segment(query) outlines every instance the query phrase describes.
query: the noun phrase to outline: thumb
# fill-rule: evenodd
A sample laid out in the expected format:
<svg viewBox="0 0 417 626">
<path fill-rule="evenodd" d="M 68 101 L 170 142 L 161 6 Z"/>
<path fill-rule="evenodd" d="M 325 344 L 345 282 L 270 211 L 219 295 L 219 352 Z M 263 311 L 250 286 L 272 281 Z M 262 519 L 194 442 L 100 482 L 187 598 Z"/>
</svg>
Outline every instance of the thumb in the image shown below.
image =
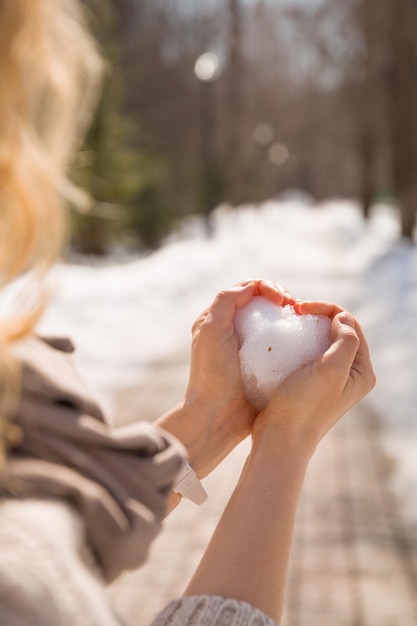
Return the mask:
<svg viewBox="0 0 417 626">
<path fill-rule="evenodd" d="M 348 377 L 360 345 L 360 340 L 356 328 L 355 320 L 351 314 L 345 311 L 342 311 L 334 316 L 331 327 L 331 345 L 324 355 L 324 361 L 333 379 L 337 379 L 341 378 L 344 382 Z"/>
</svg>

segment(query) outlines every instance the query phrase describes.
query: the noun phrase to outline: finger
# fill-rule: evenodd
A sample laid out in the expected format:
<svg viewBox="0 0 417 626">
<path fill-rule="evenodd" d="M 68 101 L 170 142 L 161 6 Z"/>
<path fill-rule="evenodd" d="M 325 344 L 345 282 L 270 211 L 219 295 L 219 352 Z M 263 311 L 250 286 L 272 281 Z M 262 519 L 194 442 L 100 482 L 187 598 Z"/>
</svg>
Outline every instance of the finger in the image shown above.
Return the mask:
<svg viewBox="0 0 417 626">
<path fill-rule="evenodd" d="M 360 345 L 360 339 L 356 329 L 356 323 L 354 318 L 349 313 L 342 311 L 341 313 L 337 313 L 333 319 L 331 329 L 331 345 L 324 355 L 321 364 L 324 368 L 324 372 L 334 384 L 338 384 L 342 389 L 346 385 L 350 375 L 351 369 L 355 361 Z"/>
<path fill-rule="evenodd" d="M 250 283 L 255 283 L 256 294 L 255 294 L 266 298 L 278 305 L 287 304 L 294 304 L 297 300 L 289 290 L 283 285 L 275 283 L 268 279 L 250 279 L 240 282 L 236 285 L 244 286 Z"/>
<path fill-rule="evenodd" d="M 359 344 L 351 370 L 363 378 L 365 385 L 367 381 L 372 389 L 375 384 L 375 375 L 373 371 L 368 343 L 363 330 L 359 322 L 349 313 L 346 311 L 342 310 L 336 313 L 339 322 L 350 325 L 354 328 L 359 340 Z M 329 305 L 334 310 L 341 308 L 334 305 Z"/>
<path fill-rule="evenodd" d="M 300 301 L 295 304 L 295 309 L 298 314 L 303 315 L 307 314 L 318 315 L 324 315 L 328 317 L 333 318 L 337 314 L 342 312 L 345 310 L 343 308 L 333 303 L 325 301 Z"/>
<path fill-rule="evenodd" d="M 209 321 L 215 321 L 224 327 L 233 323 L 234 316 L 237 309 L 249 303 L 249 302 L 256 292 L 255 281 L 249 281 L 244 284 L 239 284 L 232 287 L 217 294 L 212 304 L 208 309 L 206 319 Z"/>
<path fill-rule="evenodd" d="M 296 299 L 288 290 L 285 286 L 275 283 L 270 280 L 256 280 L 255 283 L 258 295 L 266 298 L 278 305 L 289 304 L 295 304 Z"/>
<path fill-rule="evenodd" d="M 367 393 L 373 389 L 376 383 L 376 379 L 372 364 L 368 343 L 362 328 L 360 324 L 356 320 L 355 324 L 360 343 L 351 372 L 356 381 L 359 377 L 362 381 L 365 392 Z"/>
<path fill-rule="evenodd" d="M 225 305 L 232 304 L 235 309 L 243 306 L 248 303 L 253 296 L 256 295 L 256 285 L 254 280 L 249 280 L 242 283 L 239 283 L 228 289 L 221 292 L 217 295 L 215 300 L 221 300 Z"/>
</svg>

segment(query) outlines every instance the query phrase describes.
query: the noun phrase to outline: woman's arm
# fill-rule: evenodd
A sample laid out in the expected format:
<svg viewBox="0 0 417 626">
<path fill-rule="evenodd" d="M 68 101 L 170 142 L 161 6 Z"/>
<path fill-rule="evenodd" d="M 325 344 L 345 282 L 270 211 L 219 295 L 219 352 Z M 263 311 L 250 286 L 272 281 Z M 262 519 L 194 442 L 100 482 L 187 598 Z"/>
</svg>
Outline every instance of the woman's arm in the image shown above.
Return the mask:
<svg viewBox="0 0 417 626">
<path fill-rule="evenodd" d="M 204 556 L 184 595 L 214 595 L 243 600 L 262 611 L 278 622 L 282 611 L 286 577 L 296 509 L 306 469 L 309 461 L 323 435 L 344 413 L 373 387 L 375 380 L 365 339 L 359 326 L 350 315 L 331 305 L 321 304 L 321 312 L 332 316 L 332 345 L 324 356 L 293 373 L 280 386 L 268 406 L 256 419 L 253 430 L 253 446 L 239 482 L 227 506 Z"/>
</svg>

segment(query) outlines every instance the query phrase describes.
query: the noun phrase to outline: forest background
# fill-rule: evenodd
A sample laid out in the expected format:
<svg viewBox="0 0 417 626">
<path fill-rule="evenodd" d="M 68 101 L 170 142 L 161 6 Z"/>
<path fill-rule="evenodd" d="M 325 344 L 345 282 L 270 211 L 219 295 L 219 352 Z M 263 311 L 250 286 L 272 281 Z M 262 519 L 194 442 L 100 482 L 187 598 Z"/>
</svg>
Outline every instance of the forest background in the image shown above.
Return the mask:
<svg viewBox="0 0 417 626">
<path fill-rule="evenodd" d="M 417 205 L 417 5 L 415 0 L 210 0 L 195 2 L 186 0 L 83 0 L 106 63 L 102 96 L 89 133 L 74 162 L 73 176 L 95 199 L 86 213 L 74 208 L 71 214 L 71 252 L 101 256 L 118 250 L 140 252 L 156 249 L 186 216 L 202 214 L 210 235 L 212 210 L 221 203 L 235 206 L 277 197 L 290 190 L 298 190 L 318 201 L 334 196 L 359 200 L 366 220 L 375 202 L 394 202 L 398 208 L 402 236 L 413 242 Z"/>
</svg>

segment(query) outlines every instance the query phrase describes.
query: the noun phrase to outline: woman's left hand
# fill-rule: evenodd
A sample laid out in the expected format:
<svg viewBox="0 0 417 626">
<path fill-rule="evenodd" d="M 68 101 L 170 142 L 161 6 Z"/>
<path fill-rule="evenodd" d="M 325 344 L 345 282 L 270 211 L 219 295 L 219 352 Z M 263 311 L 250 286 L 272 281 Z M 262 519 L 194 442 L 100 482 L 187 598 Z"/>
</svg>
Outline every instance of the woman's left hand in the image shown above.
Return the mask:
<svg viewBox="0 0 417 626">
<path fill-rule="evenodd" d="M 236 310 L 249 302 L 251 298 L 257 295 L 267 298 L 278 305 L 295 304 L 295 299 L 285 288 L 263 280 L 251 280 L 237 285 L 218 294 L 211 305 L 199 316 L 192 328 L 192 343 L 191 366 L 189 383 L 182 403 L 157 421 L 157 426 L 164 428 L 176 436 L 188 450 L 190 463 L 200 478 L 210 473 L 233 448 L 250 434 L 257 412 L 246 400 L 239 364 L 239 343 L 234 327 L 234 317 Z"/>
</svg>

